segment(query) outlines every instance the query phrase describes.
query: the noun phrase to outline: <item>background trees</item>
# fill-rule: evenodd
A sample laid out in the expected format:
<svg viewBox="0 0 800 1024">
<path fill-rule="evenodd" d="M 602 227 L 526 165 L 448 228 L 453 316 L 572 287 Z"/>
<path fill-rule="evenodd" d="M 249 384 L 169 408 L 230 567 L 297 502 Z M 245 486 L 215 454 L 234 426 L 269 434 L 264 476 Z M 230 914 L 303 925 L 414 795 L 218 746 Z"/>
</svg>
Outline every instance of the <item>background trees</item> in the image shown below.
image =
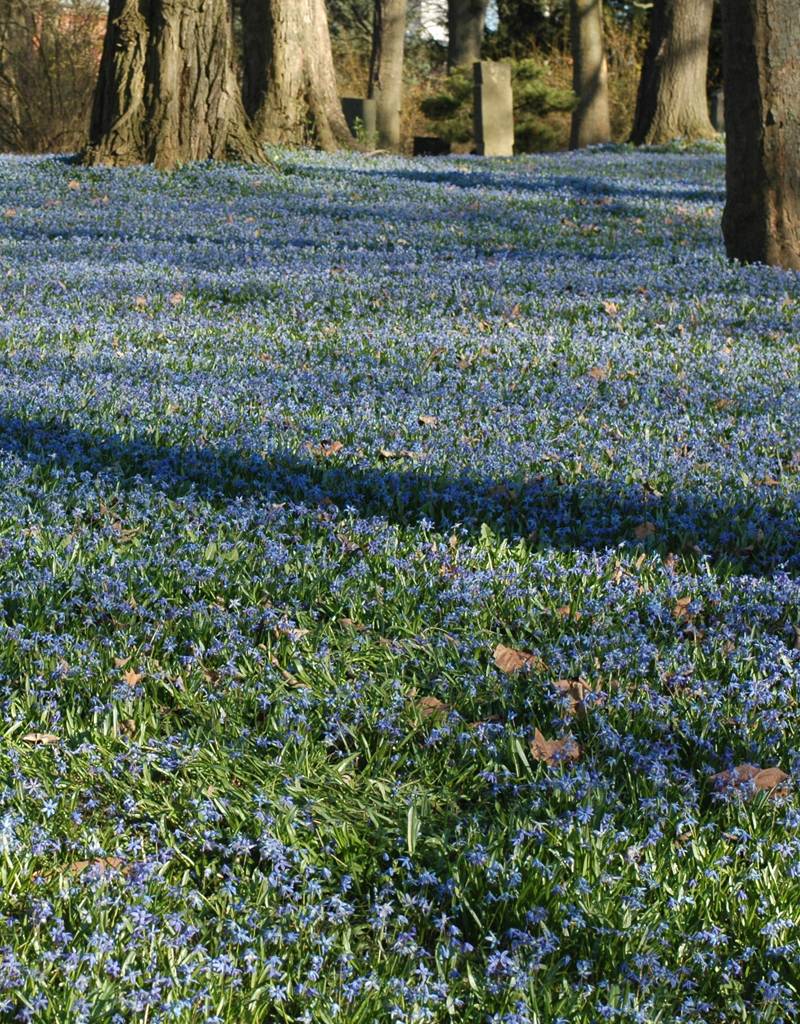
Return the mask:
<svg viewBox="0 0 800 1024">
<path fill-rule="evenodd" d="M 317 145 L 324 149 L 350 144 L 352 140 L 342 113 L 332 55 L 325 0 L 241 0 L 243 64 L 243 94 L 246 111 L 252 122 L 256 138 L 261 142 L 290 145 Z"/>
<path fill-rule="evenodd" d="M 472 68 L 473 63 L 480 60 L 483 41 L 488 0 L 448 0 L 448 68 L 451 72 L 456 67 Z"/>
<path fill-rule="evenodd" d="M 136 0 L 110 0 L 106 34 L 92 114 L 86 162 L 122 165 L 147 162 L 166 170 L 191 160 L 228 159 L 257 162 L 264 158 L 245 115 L 234 65 L 229 0 L 189 0 L 179 3 L 161 0 L 145 5 Z"/>
<path fill-rule="evenodd" d="M 73 151 L 84 145 L 105 27 L 105 10 L 99 0 L 0 0 L 0 149 L 34 152 Z"/>
<path fill-rule="evenodd" d="M 800 18 L 795 0 L 723 0 L 724 67 L 726 88 L 726 169 L 727 199 L 723 217 L 723 234 L 729 256 L 748 262 L 758 261 L 800 270 L 800 65 Z"/>
<path fill-rule="evenodd" d="M 401 140 L 401 111 L 404 53 L 406 28 L 407 0 L 374 0 L 373 31 L 369 78 L 368 97 L 376 99 L 376 116 L 379 146 L 395 149 L 400 147 Z"/>
<path fill-rule="evenodd" d="M 573 66 L 573 88 L 578 101 L 572 115 L 570 148 L 578 148 L 597 143 L 608 142 L 611 137 L 608 98 L 608 74 L 604 40 L 602 0 L 571 0 L 570 11 Z"/>
<path fill-rule="evenodd" d="M 469 148 L 470 63 L 481 56 L 513 60 L 519 149 L 565 145 L 571 106 L 571 146 L 631 137 L 636 143 L 702 138 L 714 134 L 708 119 L 707 83 L 719 81 L 719 30 L 713 18 L 715 0 L 655 0 L 652 10 L 623 1 L 581 0 L 425 0 L 140 0 L 110 0 L 106 19 L 103 0 L 0 0 L 0 148 L 39 151 L 78 148 L 89 129 L 88 161 L 121 164 L 149 161 L 162 168 L 205 158 L 264 159 L 263 143 L 311 144 L 327 148 L 354 144 L 341 112 L 342 78 L 355 96 L 368 91 L 377 101 L 381 145 L 397 149 L 416 131 L 440 130 L 458 145 Z M 796 267 L 800 261 L 799 92 L 796 56 L 800 49 L 796 0 L 723 0 L 728 125 L 727 140 L 728 201 L 723 228 L 730 255 Z M 629 123 L 634 79 L 639 85 L 633 127 Z M 239 19 L 238 50 L 232 28 L 232 8 Z M 462 76 L 444 77 L 448 63 Z M 408 96 L 401 120 L 402 89 Z M 578 103 L 568 96 L 571 80 Z"/>
<path fill-rule="evenodd" d="M 411 136 L 436 131 L 421 112 L 421 100 L 440 90 L 449 59 L 468 68 L 473 56 L 526 61 L 514 73 L 517 80 L 560 94 L 571 87 L 572 71 L 568 38 L 568 0 L 406 0 L 323 0 L 221 0 L 234 14 L 232 63 L 254 138 L 258 141 L 331 147 L 352 144 L 339 108 L 338 95 L 374 95 L 382 109 L 382 144 L 387 147 L 407 146 Z M 0 130 L 0 144 L 8 148 L 78 148 L 88 127 L 90 98 L 102 48 L 106 5 L 104 0 L 0 0 L 0 120 L 17 126 L 16 131 Z M 611 77 L 610 102 L 613 138 L 621 139 L 629 132 L 630 84 L 637 69 L 637 34 L 624 0 L 606 0 Z M 60 59 L 67 51 L 67 26 L 82 8 L 92 8 L 96 28 L 72 36 L 78 43 L 60 66 L 82 75 L 82 97 L 73 91 L 65 104 L 51 102 L 61 94 L 50 60 L 39 77 L 46 104 L 33 103 L 31 81 L 10 90 L 2 84 L 16 83 L 36 62 L 28 59 L 34 37 L 37 54 L 52 53 Z M 569 132 L 568 112 L 544 113 L 543 129 L 526 130 L 518 145 L 556 147 L 566 144 Z M 8 48 L 12 19 L 6 12 L 15 7 L 24 12 L 43 8 L 69 14 L 44 17 L 47 33 L 29 26 L 24 16 L 17 43 Z M 197 0 L 150 0 L 139 4 L 141 16 L 156 26 L 161 8 L 175 18 L 175 6 L 192 8 Z M 50 132 L 34 131 L 30 114 L 40 109 L 50 122 Z M 131 121 L 150 123 L 143 109 L 126 111 L 123 124 L 135 134 Z M 407 6 L 406 32 L 386 30 L 399 22 L 392 13 Z M 105 116 L 110 117 L 108 67 L 104 68 Z M 163 132 L 174 110 L 153 120 Z M 26 100 L 21 106 L 13 98 L 23 92 Z M 150 68 L 150 81 L 155 83 L 159 72 Z M 63 131 L 72 120 L 79 130 Z M 401 76 L 403 103 L 398 117 Z M 156 31 L 150 33 L 151 54 Z M 20 113 L 29 117 L 21 127 Z M 51 50 L 40 43 L 52 40 Z M 448 41 L 448 19 L 453 30 Z M 41 145 L 33 137 L 44 135 Z"/>
<path fill-rule="evenodd" d="M 715 132 L 710 122 L 707 95 L 707 80 L 709 45 L 714 0 L 656 0 L 653 10 L 649 41 L 645 55 L 631 139 L 635 143 L 663 143 L 679 137 L 689 141 L 715 136 Z"/>
</svg>

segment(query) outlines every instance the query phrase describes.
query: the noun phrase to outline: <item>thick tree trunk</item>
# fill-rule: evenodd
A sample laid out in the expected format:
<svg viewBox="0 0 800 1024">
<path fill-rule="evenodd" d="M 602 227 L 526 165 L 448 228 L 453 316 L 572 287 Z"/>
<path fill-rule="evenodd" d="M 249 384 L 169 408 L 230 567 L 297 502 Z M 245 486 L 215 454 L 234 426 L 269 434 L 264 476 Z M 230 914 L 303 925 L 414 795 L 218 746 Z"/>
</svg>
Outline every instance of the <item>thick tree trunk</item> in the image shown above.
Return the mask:
<svg viewBox="0 0 800 1024">
<path fill-rule="evenodd" d="M 353 141 L 344 118 L 337 90 L 325 4 L 324 0 L 241 0 L 244 56 L 243 93 L 246 111 L 252 119 L 258 139 L 272 144 L 291 145 L 315 144 L 329 150 L 341 146 L 353 146 Z"/>
<path fill-rule="evenodd" d="M 656 0 L 652 18 L 649 40 L 642 69 L 631 139 L 636 144 L 649 143 L 658 144 L 681 138 L 690 141 L 713 137 L 715 133 L 709 117 L 706 83 L 710 34 L 714 0 Z"/>
<path fill-rule="evenodd" d="M 610 124 L 608 98 L 607 65 L 604 45 L 602 0 L 571 0 L 570 8 L 571 22 L 571 39 L 573 63 L 573 88 L 578 100 L 572 115 L 570 148 L 575 149 L 594 144 L 608 142 L 610 138 Z"/>
<path fill-rule="evenodd" d="M 448 0 L 448 71 L 461 66 L 471 69 L 474 63 L 480 61 L 484 32 L 486 11 L 489 0 Z"/>
<path fill-rule="evenodd" d="M 260 162 L 264 157 L 247 123 L 236 78 L 228 0 L 111 0 L 102 59 L 92 114 L 89 146 L 84 156 L 86 163 L 122 165 L 152 163 L 159 169 L 171 169 L 186 162 L 210 159 L 225 159 Z"/>
<path fill-rule="evenodd" d="M 796 0 L 723 0 L 723 20 L 727 199 L 722 224 L 728 256 L 746 262 L 760 262 L 800 270 L 800 20 Z"/>
<path fill-rule="evenodd" d="M 406 24 L 407 0 L 375 0 L 374 10 L 373 36 L 368 97 L 376 99 L 376 118 L 379 146 L 396 150 L 400 145 L 400 125 L 405 34 Z"/>
</svg>

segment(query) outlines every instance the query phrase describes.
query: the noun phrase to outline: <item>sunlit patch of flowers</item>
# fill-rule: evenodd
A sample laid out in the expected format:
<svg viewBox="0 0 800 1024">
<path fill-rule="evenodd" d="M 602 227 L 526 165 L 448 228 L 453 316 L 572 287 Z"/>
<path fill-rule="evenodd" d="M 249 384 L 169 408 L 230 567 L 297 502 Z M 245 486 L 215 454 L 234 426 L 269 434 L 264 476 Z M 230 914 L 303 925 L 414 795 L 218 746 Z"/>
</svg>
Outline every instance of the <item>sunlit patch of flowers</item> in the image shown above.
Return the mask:
<svg viewBox="0 0 800 1024">
<path fill-rule="evenodd" d="M 86 170 L 54 158 L 0 160 L 0 761 L 0 1019 L 40 1022 L 461 1022 L 465 1023 L 794 1021 L 800 1011 L 800 816 L 793 782 L 800 770 L 800 349 L 800 277 L 789 272 L 727 264 L 720 240 L 722 153 L 613 150 L 493 162 L 277 154 L 281 172 L 202 165 L 162 177 L 149 170 Z"/>
</svg>

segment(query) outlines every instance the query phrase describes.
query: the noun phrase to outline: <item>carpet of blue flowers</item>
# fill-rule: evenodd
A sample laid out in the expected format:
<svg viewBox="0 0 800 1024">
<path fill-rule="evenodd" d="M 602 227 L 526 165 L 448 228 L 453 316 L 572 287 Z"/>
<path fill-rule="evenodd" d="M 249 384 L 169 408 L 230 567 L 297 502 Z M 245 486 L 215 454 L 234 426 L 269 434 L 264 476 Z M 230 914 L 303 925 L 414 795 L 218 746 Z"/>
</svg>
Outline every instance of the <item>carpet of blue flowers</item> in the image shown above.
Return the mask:
<svg viewBox="0 0 800 1024">
<path fill-rule="evenodd" d="M 446 162 L 278 153 L 279 170 L 194 166 L 173 174 L 87 169 L 53 158 L 0 161 L 0 1019 L 56 1024 L 144 1022 L 460 1022 L 464 1024 L 787 1021 L 800 1014 L 800 808 L 791 786 L 721 785 L 717 775 L 743 763 L 800 775 L 800 276 L 725 262 L 720 237 L 722 153 L 618 149 L 494 162 L 465 157 Z"/>
</svg>

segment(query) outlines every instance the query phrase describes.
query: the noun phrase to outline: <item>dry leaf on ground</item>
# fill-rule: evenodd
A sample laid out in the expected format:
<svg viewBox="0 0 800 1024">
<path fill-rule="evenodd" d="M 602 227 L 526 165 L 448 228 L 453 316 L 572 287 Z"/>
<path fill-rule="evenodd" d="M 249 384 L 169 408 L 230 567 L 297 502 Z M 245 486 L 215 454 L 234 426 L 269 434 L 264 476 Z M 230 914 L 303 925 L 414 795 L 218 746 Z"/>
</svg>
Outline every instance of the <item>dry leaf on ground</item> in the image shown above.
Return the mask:
<svg viewBox="0 0 800 1024">
<path fill-rule="evenodd" d="M 510 648 L 499 643 L 494 650 L 493 655 L 494 662 L 501 671 L 507 674 L 511 674 L 524 669 L 542 671 L 546 669 L 545 663 L 539 656 L 531 653 Z"/>
<path fill-rule="evenodd" d="M 402 459 L 416 459 L 416 453 L 405 449 L 393 450 L 384 448 L 380 448 L 378 451 L 379 456 L 383 459 L 388 461 Z"/>
<path fill-rule="evenodd" d="M 578 761 L 581 755 L 581 748 L 575 740 L 569 736 L 553 740 L 547 740 L 537 727 L 535 731 L 534 738 L 530 745 L 530 751 L 535 760 L 554 766 L 569 761 L 573 762 Z"/>
<path fill-rule="evenodd" d="M 584 717 L 586 713 L 586 697 L 596 692 L 581 678 L 573 680 L 567 679 L 560 679 L 553 682 L 553 686 L 565 697 L 569 698 L 569 711 L 579 717 Z"/>
<path fill-rule="evenodd" d="M 21 737 L 22 741 L 34 745 L 51 745 L 59 742 L 60 737 L 52 733 L 33 732 L 25 734 Z"/>
<path fill-rule="evenodd" d="M 326 458 L 328 458 L 338 453 L 344 446 L 342 442 L 338 441 L 324 440 L 318 444 L 314 444 L 310 442 L 306 442 L 306 448 L 311 454 Z"/>
<path fill-rule="evenodd" d="M 67 870 L 74 874 L 80 874 L 84 871 L 90 868 L 95 870 L 100 874 L 104 874 L 110 871 L 115 871 L 122 870 L 125 864 L 120 858 L 113 856 L 106 857 L 96 858 L 92 860 L 82 860 L 74 862 L 68 866 Z"/>
<path fill-rule="evenodd" d="M 610 367 L 608 363 L 604 365 L 595 365 L 587 371 L 587 376 L 592 379 L 598 382 L 606 380 L 610 373 Z"/>
<path fill-rule="evenodd" d="M 790 788 L 786 784 L 789 780 L 789 775 L 776 766 L 761 768 L 751 764 L 745 763 L 728 770 L 717 773 L 711 776 L 712 785 L 719 790 L 732 790 L 741 794 L 752 785 L 756 792 L 766 792 L 772 797 L 787 796 Z"/>
<path fill-rule="evenodd" d="M 451 710 L 450 705 L 433 696 L 425 696 L 415 702 L 420 715 L 423 718 L 445 717 Z"/>
</svg>

